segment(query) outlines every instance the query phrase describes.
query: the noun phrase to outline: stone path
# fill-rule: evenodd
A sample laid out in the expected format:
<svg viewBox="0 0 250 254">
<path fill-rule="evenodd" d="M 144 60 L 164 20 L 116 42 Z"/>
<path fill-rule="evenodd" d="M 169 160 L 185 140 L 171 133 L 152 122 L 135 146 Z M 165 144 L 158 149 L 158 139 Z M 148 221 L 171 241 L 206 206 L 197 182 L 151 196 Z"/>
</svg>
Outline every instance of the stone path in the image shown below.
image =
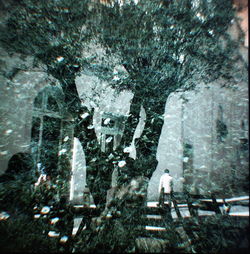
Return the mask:
<svg viewBox="0 0 250 254">
<path fill-rule="evenodd" d="M 235 197 L 224 200 L 230 205 L 230 209 L 227 214 L 231 216 L 240 216 L 249 217 L 249 196 L 243 196 L 239 197 Z M 147 202 L 147 206 L 148 208 L 147 213 L 144 218 L 149 222 L 153 222 L 152 225 L 145 225 L 145 230 L 150 231 L 166 231 L 166 227 L 157 226 L 153 224 L 162 224 L 163 216 L 158 210 L 159 209 L 157 206 L 158 202 Z M 188 206 L 187 204 L 177 204 L 180 214 L 184 218 L 191 217 Z M 74 226 L 72 234 L 74 236 L 77 232 L 81 223 L 83 216 L 79 216 L 74 219 Z M 214 215 L 217 213 L 214 211 L 201 209 L 197 208 L 198 216 L 207 216 Z M 219 208 L 221 213 L 226 213 L 228 207 L 225 207 L 224 202 L 223 204 L 223 199 L 216 199 L 217 203 L 219 204 Z M 178 216 L 172 202 L 171 212 L 171 216 L 173 220 L 178 219 Z M 212 202 L 212 199 L 200 199 L 207 203 Z M 79 205 L 80 206 L 75 206 L 76 208 L 83 209 L 83 206 Z M 91 208 L 95 209 L 95 205 L 91 205 Z"/>
</svg>

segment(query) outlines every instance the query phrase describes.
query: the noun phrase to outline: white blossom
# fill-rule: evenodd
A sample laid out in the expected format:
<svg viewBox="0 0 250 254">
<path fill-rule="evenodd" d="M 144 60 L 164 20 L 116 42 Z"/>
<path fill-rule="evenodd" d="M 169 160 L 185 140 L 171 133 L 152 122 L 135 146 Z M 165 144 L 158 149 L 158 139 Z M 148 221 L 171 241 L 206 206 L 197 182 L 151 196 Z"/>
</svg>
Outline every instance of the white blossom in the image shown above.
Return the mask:
<svg viewBox="0 0 250 254">
<path fill-rule="evenodd" d="M 60 242 L 63 243 L 67 242 L 68 240 L 68 236 L 63 236 L 62 238 L 61 236 Z"/>
<path fill-rule="evenodd" d="M 65 149 L 61 149 L 58 154 L 59 155 L 61 155 L 67 152 L 67 149 L 63 148 Z"/>
<path fill-rule="evenodd" d="M 182 53 L 179 57 L 179 62 L 182 63 L 183 63 L 184 59 L 184 55 Z"/>
<path fill-rule="evenodd" d="M 106 216 L 106 218 L 111 218 L 112 216 L 113 215 L 109 212 Z"/>
<path fill-rule="evenodd" d="M 195 16 L 197 16 L 199 20 L 204 21 L 205 19 L 204 15 L 200 14 L 202 13 L 197 13 L 197 15 Z"/>
<path fill-rule="evenodd" d="M 50 211 L 50 207 L 48 206 L 44 206 L 41 211 L 40 213 L 43 214 L 48 214 Z"/>
<path fill-rule="evenodd" d="M 117 81 L 121 79 L 116 75 L 113 77 L 113 81 Z"/>
<path fill-rule="evenodd" d="M 113 137 L 109 137 L 106 139 L 106 143 L 108 143 L 112 141 Z"/>
<path fill-rule="evenodd" d="M 57 59 L 58 62 L 62 62 L 64 59 L 64 57 L 60 56 L 58 56 Z"/>
<path fill-rule="evenodd" d="M 48 234 L 49 237 L 59 237 L 60 233 L 58 233 L 54 231 L 49 231 Z"/>
<path fill-rule="evenodd" d="M 11 216 L 6 212 L 4 211 L 0 213 L 0 220 L 6 220 Z"/>
<path fill-rule="evenodd" d="M 89 116 L 89 113 L 86 112 L 80 116 L 83 120 L 84 119 L 88 116 Z"/>
<path fill-rule="evenodd" d="M 104 120 L 104 124 L 106 125 L 109 124 L 109 123 L 111 119 L 109 118 L 108 118 Z"/>
<path fill-rule="evenodd" d="M 118 164 L 119 167 L 124 167 L 126 165 L 126 161 L 122 160 L 124 161 L 119 161 Z"/>
<path fill-rule="evenodd" d="M 14 131 L 11 129 L 9 129 L 5 131 L 5 134 L 8 135 L 12 133 Z"/>
<path fill-rule="evenodd" d="M 46 174 L 41 174 L 38 179 L 38 181 L 33 185 L 38 186 L 41 182 L 45 182 L 47 178 Z"/>
<path fill-rule="evenodd" d="M 132 151 L 132 147 L 125 147 L 123 151 L 125 153 L 130 153 Z"/>
<path fill-rule="evenodd" d="M 54 217 L 56 218 L 52 218 L 50 221 L 51 224 L 54 224 L 58 222 L 59 221 L 59 217 Z"/>
<path fill-rule="evenodd" d="M 63 141 L 65 142 L 69 140 L 69 136 L 66 136 Z"/>
<path fill-rule="evenodd" d="M 213 30 L 209 30 L 208 32 L 211 36 L 212 34 L 213 36 L 214 32 Z"/>
</svg>

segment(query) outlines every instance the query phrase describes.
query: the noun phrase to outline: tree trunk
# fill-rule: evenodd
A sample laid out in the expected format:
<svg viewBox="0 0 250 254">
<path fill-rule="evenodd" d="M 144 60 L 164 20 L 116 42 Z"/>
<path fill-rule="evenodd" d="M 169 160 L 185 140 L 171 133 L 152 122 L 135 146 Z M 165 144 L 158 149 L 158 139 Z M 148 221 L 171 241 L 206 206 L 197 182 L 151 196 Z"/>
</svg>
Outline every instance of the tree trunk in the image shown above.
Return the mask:
<svg viewBox="0 0 250 254">
<path fill-rule="evenodd" d="M 158 144 L 159 138 L 161 133 L 161 129 L 163 124 L 163 118 L 162 116 L 164 111 L 165 102 L 159 102 L 160 106 L 158 104 L 156 109 L 147 102 L 141 100 L 139 101 L 137 96 L 132 102 L 130 114 L 130 121 L 127 122 L 124 134 L 125 143 L 131 141 L 131 137 L 133 134 L 137 125 L 139 118 L 140 107 L 143 106 L 146 110 L 146 117 L 144 129 L 142 133 L 141 137 L 135 140 L 135 145 L 137 153 L 137 157 L 135 160 L 131 158 L 126 158 L 127 166 L 120 170 L 121 178 L 128 174 L 128 180 L 138 176 L 142 176 L 146 177 L 150 179 L 157 165 L 156 155 Z"/>
<path fill-rule="evenodd" d="M 114 167 L 113 161 L 119 162 L 117 161 L 126 160 L 126 166 L 119 168 L 118 185 L 127 184 L 134 178 L 140 176 L 144 176 L 150 179 L 157 165 L 156 154 L 159 139 L 163 122 L 161 115 L 162 115 L 165 103 L 159 101 L 156 108 L 149 104 L 151 98 L 144 100 L 140 94 L 135 94 L 130 107 L 130 115 L 125 124 L 125 128 L 123 136 L 123 140 L 118 148 L 112 152 L 113 157 L 109 157 L 109 154 L 102 152 L 96 136 L 94 128 L 89 128 L 92 124 L 94 111 L 89 112 L 86 108 L 82 108 L 80 100 L 73 77 L 69 79 L 69 74 L 67 77 L 68 84 L 64 79 L 62 83 L 65 96 L 66 104 L 70 113 L 75 117 L 75 137 L 79 138 L 85 153 L 87 169 L 87 184 L 94 199 L 95 204 L 102 209 L 105 207 L 107 192 L 111 187 L 112 174 Z M 143 132 L 140 138 L 135 140 L 135 144 L 137 152 L 137 159 L 130 158 L 128 153 L 124 153 L 124 148 L 130 146 L 134 132 L 139 121 L 139 117 L 141 106 L 143 106 L 147 111 L 147 115 Z M 89 113 L 88 117 L 82 119 L 81 116 L 85 112 Z"/>
</svg>

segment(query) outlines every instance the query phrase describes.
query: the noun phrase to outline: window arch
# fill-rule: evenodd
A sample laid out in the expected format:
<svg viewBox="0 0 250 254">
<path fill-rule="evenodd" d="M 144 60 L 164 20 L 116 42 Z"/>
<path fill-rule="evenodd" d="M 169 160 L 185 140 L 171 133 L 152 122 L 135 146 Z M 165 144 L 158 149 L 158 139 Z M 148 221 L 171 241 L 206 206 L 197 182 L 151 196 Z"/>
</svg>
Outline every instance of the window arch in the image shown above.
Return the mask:
<svg viewBox="0 0 250 254">
<path fill-rule="evenodd" d="M 45 173 L 51 178 L 52 182 L 58 180 L 59 175 L 65 180 L 70 177 L 71 164 L 73 140 L 73 124 L 71 115 L 65 110 L 64 101 L 64 94 L 59 86 L 53 86 L 49 85 L 39 92 L 34 101 L 32 119 L 31 142 L 31 151 L 37 166 L 37 174 Z"/>
</svg>

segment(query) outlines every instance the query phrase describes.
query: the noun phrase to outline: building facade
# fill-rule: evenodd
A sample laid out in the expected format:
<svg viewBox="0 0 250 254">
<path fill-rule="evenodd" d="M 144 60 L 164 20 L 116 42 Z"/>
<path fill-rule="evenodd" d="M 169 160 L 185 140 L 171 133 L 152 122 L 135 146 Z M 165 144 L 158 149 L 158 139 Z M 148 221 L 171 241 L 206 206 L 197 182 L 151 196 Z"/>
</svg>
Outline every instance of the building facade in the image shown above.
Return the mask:
<svg viewBox="0 0 250 254">
<path fill-rule="evenodd" d="M 195 91 L 184 92 L 180 91 L 173 94 L 167 99 L 164 116 L 164 122 L 158 146 L 157 155 L 158 165 L 149 183 L 148 190 L 148 200 L 156 200 L 158 196 L 158 186 L 160 177 L 165 168 L 169 168 L 174 180 L 174 191 L 182 191 L 186 188 L 194 192 L 219 191 L 225 187 L 230 195 L 239 186 L 244 185 L 248 176 L 248 87 L 247 78 L 238 77 L 236 86 L 231 88 L 223 87 L 225 80 L 204 86 L 201 81 Z M 8 162 L 15 153 L 28 152 L 34 155 L 34 163 L 37 171 L 43 172 L 43 167 L 47 169 L 49 174 L 56 176 L 60 171 L 62 164 L 67 165 L 69 174 L 70 194 L 70 200 L 81 200 L 86 186 L 86 167 L 84 151 L 78 139 L 74 137 L 72 122 L 72 118 L 64 109 L 64 96 L 59 83 L 52 77 L 47 74 L 45 66 L 35 64 L 34 57 L 17 54 L 10 55 L 0 48 L 1 65 L 0 80 L 0 114 L 1 118 L 0 153 L 0 174 L 4 173 L 8 167 Z M 75 79 L 79 96 L 84 102 L 84 106 L 95 109 L 93 125 L 97 138 L 101 142 L 103 151 L 115 149 L 123 135 L 124 122 L 129 111 L 133 94 L 128 91 L 117 93 L 106 83 L 98 78 L 95 74 L 88 70 L 83 72 Z M 136 159 L 136 151 L 134 147 L 134 137 L 139 137 L 143 129 L 146 116 L 145 110 L 141 107 L 141 118 L 133 137 L 131 137 L 131 146 L 130 157 Z M 248 43 L 246 39 L 240 49 L 242 59 L 237 64 L 241 65 L 243 70 L 248 64 Z M 232 26 L 231 33 L 234 38 L 238 41 L 240 28 L 235 22 Z M 43 165 L 43 158 L 47 158 L 50 155 L 50 165 Z M 117 78 L 117 71 L 123 68 L 117 65 L 114 69 L 114 79 Z M 50 139 L 50 135 L 57 136 L 56 141 Z M 47 150 L 52 150 L 53 154 L 47 154 Z M 49 171 L 56 167 L 57 172 Z M 101 48 L 98 54 L 102 54 Z M 248 75 L 246 70 L 244 75 Z M 243 186 L 243 191 L 247 188 Z"/>
</svg>

